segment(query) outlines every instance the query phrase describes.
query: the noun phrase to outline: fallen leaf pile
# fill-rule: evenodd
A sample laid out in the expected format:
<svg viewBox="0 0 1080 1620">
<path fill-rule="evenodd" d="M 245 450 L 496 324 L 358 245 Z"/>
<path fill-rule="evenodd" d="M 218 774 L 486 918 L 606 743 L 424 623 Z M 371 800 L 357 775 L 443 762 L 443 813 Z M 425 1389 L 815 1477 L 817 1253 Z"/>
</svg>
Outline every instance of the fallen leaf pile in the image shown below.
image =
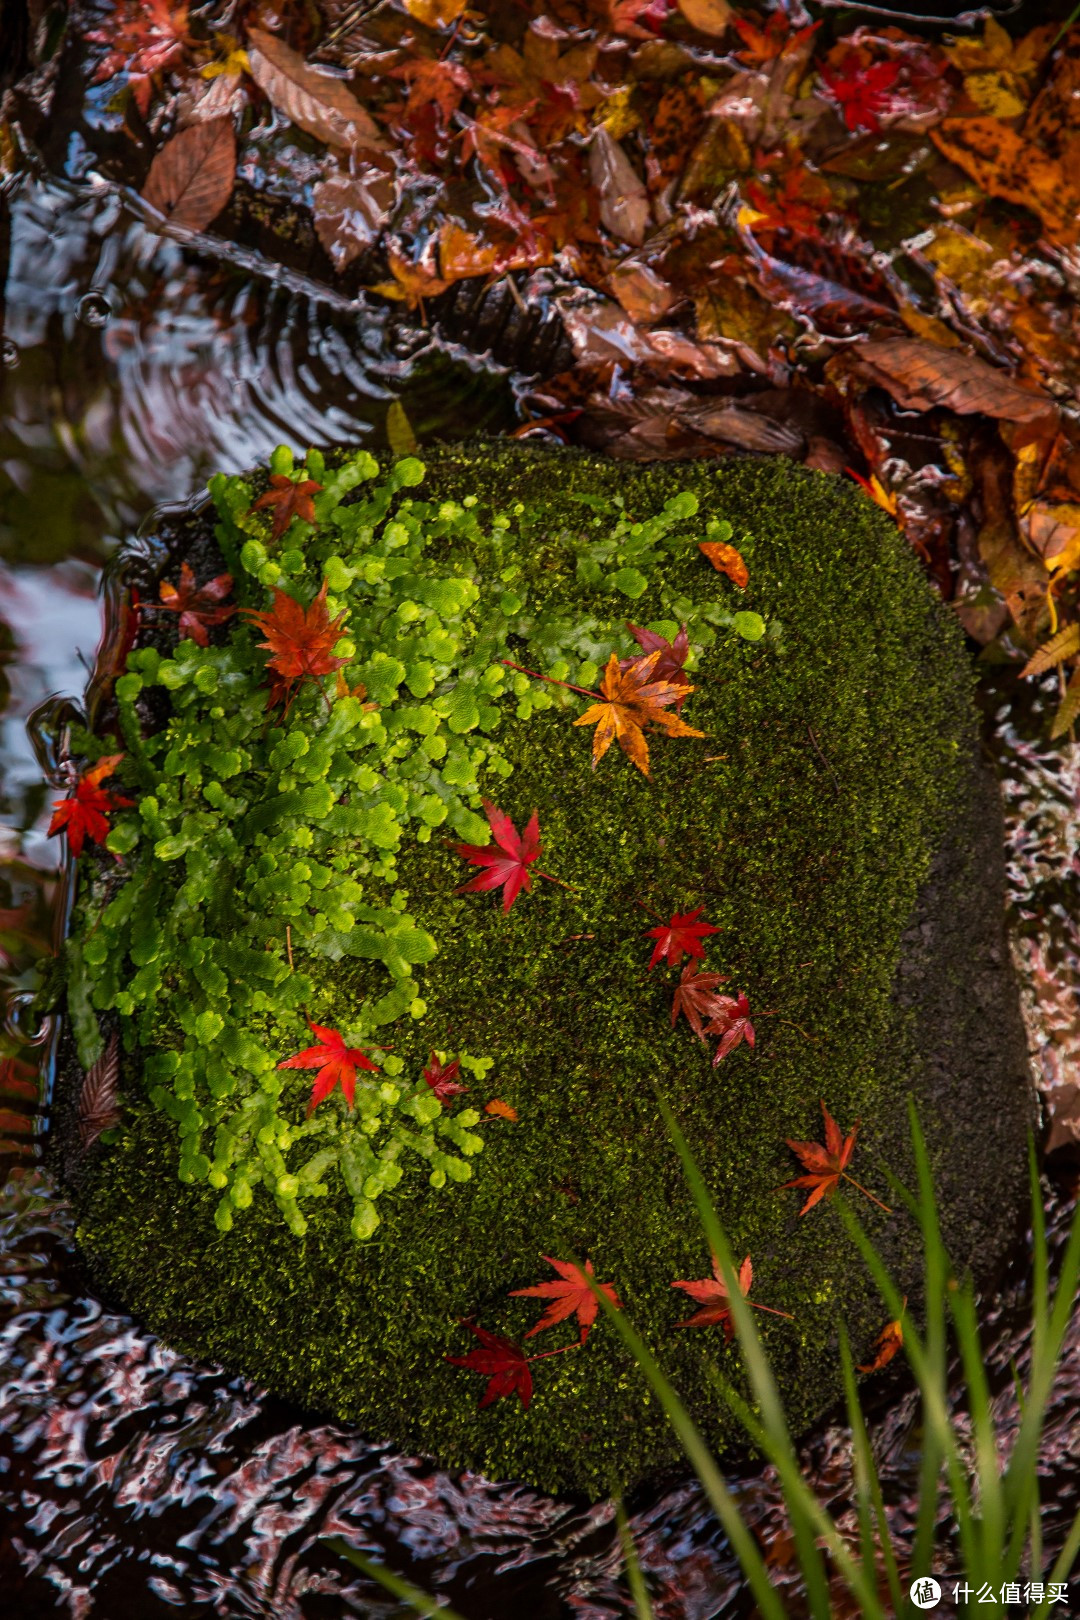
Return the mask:
<svg viewBox="0 0 1080 1620">
<path fill-rule="evenodd" d="M 1080 421 L 1072 406 L 1080 379 L 1074 260 L 1080 241 L 1080 24 L 1041 23 L 1014 38 L 992 17 L 931 37 L 876 19 L 843 33 L 836 21 L 797 27 L 779 3 L 737 10 L 719 0 L 526 1 L 517 8 L 423 0 L 350 8 L 336 0 L 270 17 L 254 0 L 232 8 L 227 36 L 168 0 L 118 0 L 85 30 L 93 78 L 126 100 L 132 134 L 155 150 L 143 196 L 174 225 L 230 232 L 232 173 L 244 174 L 247 130 L 269 111 L 320 153 L 309 194 L 327 276 L 439 319 L 439 297 L 463 280 L 514 278 L 514 296 L 526 312 L 557 313 L 573 363 L 522 392 L 522 414 L 563 437 L 636 458 L 768 449 L 838 473 L 849 466 L 870 497 L 896 518 L 971 637 L 1018 666 L 1080 616 Z M 1073 727 L 1080 704 L 1080 649 L 1038 675 L 1059 685 L 1058 735 Z M 639 729 L 619 721 L 622 689 L 609 680 L 597 756 L 615 737 L 643 760 Z M 739 583 L 737 556 L 717 562 Z M 663 661 L 657 679 L 682 686 Z"/>
</svg>

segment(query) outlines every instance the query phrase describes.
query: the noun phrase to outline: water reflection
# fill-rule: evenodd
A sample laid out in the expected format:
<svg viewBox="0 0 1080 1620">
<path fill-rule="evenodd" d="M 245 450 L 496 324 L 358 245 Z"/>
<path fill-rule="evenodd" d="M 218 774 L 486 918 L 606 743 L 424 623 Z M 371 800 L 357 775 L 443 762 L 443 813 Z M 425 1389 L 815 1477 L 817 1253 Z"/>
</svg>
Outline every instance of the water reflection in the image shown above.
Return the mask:
<svg viewBox="0 0 1080 1620">
<path fill-rule="evenodd" d="M 311 1620 L 351 1614 L 388 1618 L 401 1610 L 324 1547 L 334 1535 L 443 1595 L 475 1620 L 601 1620 L 632 1615 L 608 1503 L 590 1507 L 468 1475 L 450 1475 L 272 1400 L 248 1383 L 186 1360 L 86 1291 L 78 1275 L 71 1212 L 39 1161 L 32 1050 L 10 1037 L 0 1059 L 0 1156 L 12 1171 L 0 1208 L 0 1588 L 17 1597 L 20 1620 L 46 1614 L 139 1620 L 160 1614 Z M 5 841 L 0 857 L 0 944 L 15 993 L 48 943 L 56 850 L 43 839 L 50 794 L 22 729 L 27 712 L 51 692 L 79 694 L 100 631 L 96 576 L 109 551 L 160 502 L 187 499 L 213 469 L 248 466 L 281 439 L 300 445 L 381 438 L 388 400 L 402 396 L 418 429 L 454 436 L 505 422 L 509 395 L 503 380 L 424 337 L 401 342 L 381 312 L 334 307 L 250 267 L 198 257 L 145 230 L 107 187 L 26 183 L 14 201 L 4 352 L 19 362 L 0 375 L 0 537 L 9 561 L 1 575 L 9 697 L 0 738 Z M 1062 1104 L 1077 1087 L 1080 864 L 1075 857 L 1079 754 L 1041 743 L 1037 715 L 1001 706 L 994 736 L 1006 787 L 1014 938 L 1031 1035 L 1048 1098 Z M 634 1502 L 633 1528 L 659 1620 L 706 1620 L 751 1612 L 730 1551 L 694 1483 L 679 1479 Z M 1049 1541 L 1076 1490 L 1080 1443 L 1077 1323 L 1051 1410 L 1044 1467 L 1056 1493 L 1045 1517 Z M 1029 1261 L 1022 1253 L 986 1314 L 1001 1434 L 1017 1423 L 1009 1361 L 1024 1364 Z M 909 1525 L 917 1452 L 916 1403 L 893 1390 L 875 1432 L 887 1499 L 898 1534 Z M 772 1549 L 775 1581 L 798 1614 L 797 1575 L 785 1563 L 777 1483 L 768 1471 L 734 1482 L 749 1518 Z M 849 1436 L 828 1425 L 805 1448 L 804 1465 L 843 1524 L 853 1527 Z M 1059 1244 L 1074 1194 L 1063 1185 L 1050 1202 L 1051 1241 Z"/>
</svg>

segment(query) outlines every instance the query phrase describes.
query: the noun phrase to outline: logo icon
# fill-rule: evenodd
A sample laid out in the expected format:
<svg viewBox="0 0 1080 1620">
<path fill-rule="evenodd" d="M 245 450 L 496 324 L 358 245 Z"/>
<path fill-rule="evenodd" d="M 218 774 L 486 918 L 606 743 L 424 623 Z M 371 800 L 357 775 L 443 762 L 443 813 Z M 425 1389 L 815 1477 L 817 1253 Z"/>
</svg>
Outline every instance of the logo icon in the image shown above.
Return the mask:
<svg viewBox="0 0 1080 1620">
<path fill-rule="evenodd" d="M 931 1609 L 937 1605 L 941 1597 L 941 1588 L 938 1582 L 931 1577 L 921 1577 L 912 1582 L 909 1592 L 910 1599 L 915 1606 L 920 1609 Z"/>
</svg>

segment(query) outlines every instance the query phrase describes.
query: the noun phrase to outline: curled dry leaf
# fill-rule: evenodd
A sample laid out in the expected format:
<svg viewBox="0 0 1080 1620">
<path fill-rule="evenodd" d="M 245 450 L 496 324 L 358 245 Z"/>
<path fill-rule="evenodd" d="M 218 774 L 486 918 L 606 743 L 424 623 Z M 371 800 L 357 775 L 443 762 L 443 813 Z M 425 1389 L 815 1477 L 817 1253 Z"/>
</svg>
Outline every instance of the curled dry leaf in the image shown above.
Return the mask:
<svg viewBox="0 0 1080 1620">
<path fill-rule="evenodd" d="M 699 542 L 699 549 L 717 571 L 722 572 L 740 589 L 745 588 L 749 580 L 749 569 L 737 548 L 728 543 L 718 542 Z"/>
<path fill-rule="evenodd" d="M 858 1371 L 868 1374 L 882 1369 L 891 1361 L 903 1344 L 902 1316 L 887 1323 L 876 1339 L 874 1354 L 868 1363 L 858 1365 Z M 906 1307 L 906 1295 L 902 1304 Z"/>
<path fill-rule="evenodd" d="M 1029 423 L 1046 417 L 1055 408 L 1048 396 L 1023 387 L 975 356 L 913 337 L 895 337 L 862 343 L 853 351 L 852 364 L 862 374 L 885 389 L 905 409 L 921 411 L 943 406 L 961 415 L 982 414 L 1004 420 Z"/>
<path fill-rule="evenodd" d="M 780 421 L 762 412 L 734 403 L 725 402 L 721 404 L 694 404 L 678 412 L 679 421 L 706 437 L 748 450 L 776 454 L 800 455 L 805 447 L 805 436 L 795 424 Z"/>
<path fill-rule="evenodd" d="M 314 68 L 280 39 L 260 28 L 249 28 L 247 34 L 252 76 L 274 106 L 296 125 L 327 145 L 347 150 L 357 147 L 381 149 L 384 143 L 374 121 L 341 80 Z"/>
<path fill-rule="evenodd" d="M 171 138 L 155 156 L 142 192 L 143 200 L 172 223 L 196 231 L 204 230 L 225 207 L 232 193 L 236 166 L 236 145 L 232 122 L 227 118 L 218 118 L 190 125 Z"/>
<path fill-rule="evenodd" d="M 103 1053 L 86 1073 L 80 1092 L 78 1106 L 78 1117 L 80 1144 L 85 1151 L 102 1132 L 117 1125 L 120 1120 L 118 1097 L 120 1067 L 119 1062 L 119 1036 L 114 1030 Z"/>
<path fill-rule="evenodd" d="M 619 143 L 602 123 L 595 130 L 589 152 L 590 179 L 599 197 L 599 210 L 601 221 L 610 232 L 621 240 L 640 246 L 644 240 L 650 220 L 650 204 L 646 187 Z"/>
</svg>

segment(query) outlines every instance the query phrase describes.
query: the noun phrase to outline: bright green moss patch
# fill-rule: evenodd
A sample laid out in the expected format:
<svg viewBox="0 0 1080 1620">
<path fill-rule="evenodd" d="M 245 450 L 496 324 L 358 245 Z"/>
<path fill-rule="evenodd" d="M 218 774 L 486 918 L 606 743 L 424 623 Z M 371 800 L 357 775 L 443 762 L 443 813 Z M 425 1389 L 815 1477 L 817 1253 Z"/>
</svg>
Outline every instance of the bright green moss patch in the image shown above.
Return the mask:
<svg viewBox="0 0 1080 1620">
<path fill-rule="evenodd" d="M 540 1308 L 507 1293 L 551 1276 L 540 1255 L 588 1258 L 617 1291 L 715 1441 L 735 1432 L 706 1369 L 739 1367 L 718 1330 L 677 1329 L 688 1303 L 670 1282 L 708 1274 L 709 1259 L 654 1099 L 659 1084 L 699 1158 L 738 1256 L 752 1254 L 757 1299 L 794 1315 L 760 1322 L 796 1424 L 813 1418 L 835 1389 L 839 1313 L 864 1341 L 881 1327 L 880 1309 L 827 1206 L 799 1220 L 800 1195 L 775 1189 L 799 1170 L 783 1139 L 818 1135 L 821 1096 L 845 1129 L 862 1116 L 857 1175 L 887 1197 L 883 1166 L 905 1164 L 904 1143 L 874 1128 L 921 1079 L 913 1025 L 891 1000 L 904 930 L 964 787 L 975 727 L 962 641 L 891 525 L 851 487 L 778 461 L 647 469 L 491 446 L 434 455 L 423 478 L 406 462 L 388 494 L 317 497 L 318 527 L 296 524 L 276 551 L 248 509 L 257 484 L 219 486 L 219 541 L 249 606 L 267 607 L 269 585 L 292 582 L 308 601 L 324 575 L 348 620 L 340 652 L 379 710 L 305 691 L 282 725 L 266 727 L 254 634 L 235 620 L 222 647 L 134 655 L 139 680 L 163 686 L 205 732 L 178 751 L 180 723 L 139 744 L 135 682 L 120 691 L 138 770 L 184 787 L 119 821 L 112 842 L 148 885 L 163 951 L 117 928 L 100 949 L 102 905 L 118 906 L 115 877 L 84 882 L 74 938 L 76 1020 L 91 1056 L 98 1012 L 121 1014 L 128 1046 L 124 1125 L 103 1152 L 82 1200 L 81 1240 L 99 1278 L 173 1342 L 448 1464 L 600 1493 L 677 1457 L 666 1423 L 603 1320 L 583 1347 L 537 1365 L 530 1411 L 510 1400 L 478 1413 L 483 1381 L 442 1361 L 473 1348 L 460 1317 L 519 1339 Z M 499 656 L 590 686 L 611 650 L 634 654 L 627 618 L 669 633 L 689 623 L 695 688 L 683 711 L 702 740 L 650 734 L 651 783 L 614 747 L 594 773 L 580 698 L 501 668 Z M 648 971 L 650 918 L 638 901 L 662 916 L 703 905 L 715 925 L 707 962 L 750 996 L 759 1040 L 712 1069 L 711 1050 L 669 1019 L 674 971 Z M 485 841 L 481 793 L 523 824 L 539 808 L 544 868 L 572 888 L 537 881 L 506 916 L 492 897 L 454 893 L 472 873 L 446 840 Z M 301 1006 L 317 1021 L 394 1048 L 351 1116 L 338 1093 L 305 1122 L 310 1076 L 273 1067 L 308 1041 Z M 456 1109 L 433 1112 L 420 1072 L 432 1048 L 473 1058 Z M 702 559 L 695 542 L 729 530 L 750 564 L 750 587 L 740 593 Z M 901 1268 L 918 1247 L 909 1224 L 863 1203 L 860 1212 Z M 223 834 L 255 840 L 252 860 L 211 851 Z M 517 1123 L 480 1112 L 493 1096 L 513 1105 Z M 572 1339 L 570 1326 L 529 1343 L 542 1350 Z"/>
</svg>

